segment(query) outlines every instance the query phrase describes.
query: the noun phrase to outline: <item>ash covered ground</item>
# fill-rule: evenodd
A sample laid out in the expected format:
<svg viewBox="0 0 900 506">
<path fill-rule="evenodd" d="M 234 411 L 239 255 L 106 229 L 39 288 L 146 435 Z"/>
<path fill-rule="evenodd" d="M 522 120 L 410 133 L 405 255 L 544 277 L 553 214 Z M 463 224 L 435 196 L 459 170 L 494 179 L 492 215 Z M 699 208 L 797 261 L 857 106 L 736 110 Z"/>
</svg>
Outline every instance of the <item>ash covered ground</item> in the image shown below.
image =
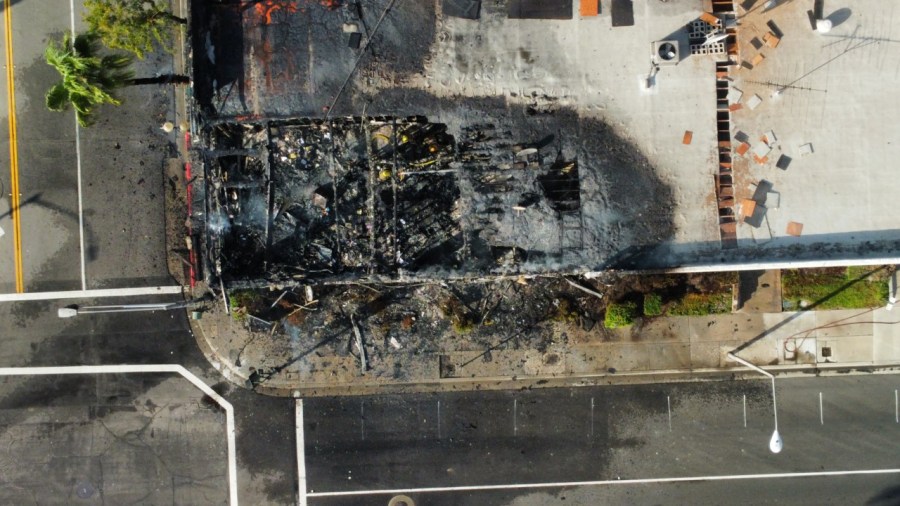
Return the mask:
<svg viewBox="0 0 900 506">
<path fill-rule="evenodd" d="M 433 2 L 398 2 L 380 19 L 388 2 L 345 3 L 264 1 L 252 3 L 194 5 L 194 69 L 206 184 L 205 248 L 208 274 L 235 286 L 363 279 L 402 281 L 528 274 L 593 272 L 616 267 L 621 260 L 673 238 L 672 189 L 641 151 L 600 119 L 584 113 L 576 102 L 550 94 L 514 92 L 495 97 L 462 97 L 429 89 L 422 76 L 435 73 L 440 48 L 456 43 L 441 26 L 440 10 Z M 359 30 L 363 48 L 350 48 L 348 31 Z"/>
</svg>

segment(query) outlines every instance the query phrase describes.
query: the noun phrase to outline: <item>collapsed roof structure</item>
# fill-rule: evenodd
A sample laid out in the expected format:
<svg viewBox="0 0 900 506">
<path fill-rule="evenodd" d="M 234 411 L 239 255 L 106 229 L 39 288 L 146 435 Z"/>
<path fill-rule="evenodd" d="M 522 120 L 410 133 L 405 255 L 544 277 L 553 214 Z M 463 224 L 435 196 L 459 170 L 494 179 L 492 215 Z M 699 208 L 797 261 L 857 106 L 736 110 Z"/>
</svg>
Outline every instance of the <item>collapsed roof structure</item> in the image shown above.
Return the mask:
<svg viewBox="0 0 900 506">
<path fill-rule="evenodd" d="M 287 283 L 314 279 L 336 281 L 375 277 L 387 280 L 455 278 L 595 270 L 615 255 L 615 244 L 603 240 L 622 235 L 607 218 L 614 212 L 620 213 L 661 200 L 666 188 L 653 180 L 647 162 L 635 158 L 602 124 L 585 124 L 570 116 L 567 121 L 546 121 L 556 134 L 540 138 L 513 134 L 508 125 L 481 124 L 463 127 L 458 138 L 448 133 L 446 126 L 420 117 L 343 118 L 327 120 L 278 120 L 214 126 L 211 150 L 205 151 L 207 184 L 206 257 L 215 262 L 208 267 L 232 284 L 259 282 Z M 611 167 L 623 167 L 644 195 L 639 198 L 609 199 L 601 174 L 615 175 Z M 650 243 L 660 240 L 655 231 L 666 227 L 664 220 L 647 219 L 643 225 Z M 580 129 L 589 129 L 595 141 L 582 145 Z M 662 216 L 663 209 L 650 209 L 650 215 Z"/>
</svg>

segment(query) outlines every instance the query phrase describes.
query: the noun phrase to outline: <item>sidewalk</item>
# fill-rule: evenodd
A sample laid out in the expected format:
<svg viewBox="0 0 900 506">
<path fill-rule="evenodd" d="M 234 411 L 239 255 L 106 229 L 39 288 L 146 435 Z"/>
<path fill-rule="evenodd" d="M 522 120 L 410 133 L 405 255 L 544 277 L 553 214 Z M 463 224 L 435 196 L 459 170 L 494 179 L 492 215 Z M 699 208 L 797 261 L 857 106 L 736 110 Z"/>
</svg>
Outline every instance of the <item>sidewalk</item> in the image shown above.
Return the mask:
<svg viewBox="0 0 900 506">
<path fill-rule="evenodd" d="M 426 353 L 397 350 L 380 359 L 369 361 L 364 375 L 358 358 L 350 353 L 327 353 L 316 342 L 299 336 L 295 339 L 273 338 L 266 334 L 247 332 L 245 325 L 216 309 L 191 322 L 201 348 L 216 368 L 234 383 L 248 385 L 251 376 L 259 392 L 273 395 L 302 396 L 448 390 L 464 390 L 636 382 L 681 381 L 718 375 L 739 365 L 725 359 L 728 352 L 738 349 L 735 353 L 759 366 L 798 371 L 867 369 L 900 367 L 900 324 L 900 313 L 880 309 L 870 310 L 816 311 L 750 314 L 740 313 L 703 317 L 657 317 L 639 327 L 599 332 L 612 333 L 613 337 L 564 344 L 556 339 L 544 350 L 504 346 L 489 350 L 438 350 Z M 352 335 L 330 336 L 350 344 Z M 498 328 L 497 342 L 504 340 Z"/>
</svg>

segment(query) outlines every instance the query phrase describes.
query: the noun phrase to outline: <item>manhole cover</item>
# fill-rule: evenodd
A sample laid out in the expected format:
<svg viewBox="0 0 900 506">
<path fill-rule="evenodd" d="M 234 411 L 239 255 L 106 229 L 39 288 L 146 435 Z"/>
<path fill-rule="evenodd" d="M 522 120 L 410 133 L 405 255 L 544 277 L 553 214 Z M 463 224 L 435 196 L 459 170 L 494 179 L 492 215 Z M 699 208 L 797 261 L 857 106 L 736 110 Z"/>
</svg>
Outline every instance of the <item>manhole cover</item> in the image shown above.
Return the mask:
<svg viewBox="0 0 900 506">
<path fill-rule="evenodd" d="M 76 489 L 75 491 L 78 498 L 85 499 L 91 498 L 95 494 L 95 489 L 93 485 L 89 482 L 80 482 L 76 484 Z"/>
<path fill-rule="evenodd" d="M 388 506 L 415 506 L 414 501 L 409 497 L 405 495 L 397 495 L 390 499 Z"/>
</svg>

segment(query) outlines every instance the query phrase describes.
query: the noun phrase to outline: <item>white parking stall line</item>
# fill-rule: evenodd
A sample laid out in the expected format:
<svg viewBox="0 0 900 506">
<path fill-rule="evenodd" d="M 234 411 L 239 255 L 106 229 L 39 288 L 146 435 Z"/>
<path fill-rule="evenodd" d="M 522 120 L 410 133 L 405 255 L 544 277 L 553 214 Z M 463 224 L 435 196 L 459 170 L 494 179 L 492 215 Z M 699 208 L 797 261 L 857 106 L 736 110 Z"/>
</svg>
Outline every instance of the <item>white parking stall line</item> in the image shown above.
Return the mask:
<svg viewBox="0 0 900 506">
<path fill-rule="evenodd" d="M 121 297 L 183 294 L 183 286 L 160 286 L 158 287 L 141 287 L 106 289 L 80 290 L 43 292 L 11 293 L 0 294 L 0 302 L 16 302 L 63 299 L 88 299 L 112 297 Z"/>
<path fill-rule="evenodd" d="M 383 489 L 347 491 L 317 492 L 311 492 L 306 495 L 311 498 L 320 497 L 339 497 L 385 495 L 437 493 L 444 492 L 465 492 L 503 490 L 578 487 L 595 486 L 662 484 L 688 482 L 779 479 L 794 478 L 896 474 L 900 474 L 900 468 L 884 469 L 785 473 L 680 477 L 584 481 L 536 483 L 434 487 Z"/>
<path fill-rule="evenodd" d="M 746 394 L 744 394 L 743 397 L 743 425 L 745 429 L 747 426 L 747 409 L 746 398 Z"/>
<path fill-rule="evenodd" d="M 593 437 L 594 435 L 594 418 L 595 400 L 593 396 L 591 399 L 590 409 L 591 407 L 590 416 L 590 436 Z"/>
<path fill-rule="evenodd" d="M 517 399 L 514 399 L 513 413 L 514 429 L 514 436 L 517 435 L 518 428 L 517 427 Z"/>
<path fill-rule="evenodd" d="M 822 392 L 819 392 L 819 401 L 820 421 L 820 425 L 824 425 L 823 403 L 823 396 Z"/>
<path fill-rule="evenodd" d="M 235 442 L 235 427 L 233 406 L 199 378 L 182 366 L 177 364 L 154 364 L 152 365 L 96 365 L 45 367 L 10 367 L 0 368 L 0 376 L 86 375 L 95 374 L 170 373 L 179 374 L 212 399 L 226 412 L 226 428 L 228 463 L 229 491 L 229 505 L 238 506 Z"/>
<path fill-rule="evenodd" d="M 305 447 L 304 424 L 303 400 L 298 398 L 295 402 L 295 418 L 296 444 L 298 475 L 298 506 L 307 506 L 308 502 L 307 495 L 306 465 L 305 460 Z"/>
<path fill-rule="evenodd" d="M 670 396 L 667 396 L 667 404 L 668 418 L 668 422 L 669 432 L 673 431 L 672 430 L 672 418 L 671 405 Z"/>
</svg>

